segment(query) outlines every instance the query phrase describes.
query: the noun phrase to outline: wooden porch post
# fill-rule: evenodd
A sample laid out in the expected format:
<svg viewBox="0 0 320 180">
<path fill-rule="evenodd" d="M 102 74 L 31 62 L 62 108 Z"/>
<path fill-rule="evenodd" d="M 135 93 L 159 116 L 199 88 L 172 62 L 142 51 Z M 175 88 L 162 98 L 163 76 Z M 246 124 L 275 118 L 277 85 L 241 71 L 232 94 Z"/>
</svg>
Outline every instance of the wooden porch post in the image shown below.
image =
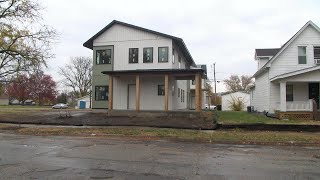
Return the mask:
<svg viewBox="0 0 320 180">
<path fill-rule="evenodd" d="M 282 112 L 286 112 L 286 82 L 280 82 L 280 111 Z"/>
<path fill-rule="evenodd" d="M 140 111 L 140 79 L 139 75 L 136 75 L 136 111 Z"/>
<path fill-rule="evenodd" d="M 169 94 L 168 96 L 169 92 L 169 81 L 168 83 L 169 79 L 169 75 L 166 74 L 165 77 L 165 89 L 164 104 L 164 110 L 167 111 L 168 111 L 168 102 Z"/>
<path fill-rule="evenodd" d="M 112 75 L 109 75 L 109 91 L 108 104 L 109 102 L 108 107 L 108 109 L 110 112 L 113 108 L 113 79 Z"/>
<path fill-rule="evenodd" d="M 195 75 L 195 110 L 198 112 L 202 111 L 201 110 L 201 103 L 202 105 L 201 100 L 201 76 L 199 73 Z"/>
</svg>

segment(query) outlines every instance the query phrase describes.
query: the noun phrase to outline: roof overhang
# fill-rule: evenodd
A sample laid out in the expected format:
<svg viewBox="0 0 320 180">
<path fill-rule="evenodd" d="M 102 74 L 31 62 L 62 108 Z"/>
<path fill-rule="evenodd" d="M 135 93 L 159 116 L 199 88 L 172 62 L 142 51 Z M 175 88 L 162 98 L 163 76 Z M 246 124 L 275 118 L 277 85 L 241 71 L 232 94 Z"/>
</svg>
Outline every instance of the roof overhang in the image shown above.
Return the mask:
<svg viewBox="0 0 320 180">
<path fill-rule="evenodd" d="M 269 80 L 272 82 L 278 80 L 284 79 L 287 78 L 294 76 L 303 74 L 314 71 L 320 70 L 320 66 L 314 66 L 312 67 L 303 69 L 287 73 L 282 74 L 274 77 Z"/>
<path fill-rule="evenodd" d="M 176 77 L 178 79 L 192 80 L 194 79 L 196 74 L 200 74 L 202 77 L 203 78 L 205 77 L 205 73 L 203 69 L 138 69 L 136 70 L 128 70 L 108 71 L 102 71 L 101 73 L 103 74 L 115 76 L 128 75 L 148 75 L 146 76 L 155 75 L 168 75 Z"/>
</svg>

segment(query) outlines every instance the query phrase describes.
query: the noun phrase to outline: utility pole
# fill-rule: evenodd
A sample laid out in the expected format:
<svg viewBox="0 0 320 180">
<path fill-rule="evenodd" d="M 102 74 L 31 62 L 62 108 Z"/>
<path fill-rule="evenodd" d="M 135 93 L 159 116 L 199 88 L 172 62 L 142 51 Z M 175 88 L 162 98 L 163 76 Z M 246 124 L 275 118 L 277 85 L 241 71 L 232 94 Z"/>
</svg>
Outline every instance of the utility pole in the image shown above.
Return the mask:
<svg viewBox="0 0 320 180">
<path fill-rule="evenodd" d="M 216 77 L 215 64 L 217 63 L 213 63 L 214 75 L 214 90 L 215 94 L 214 95 L 215 105 L 217 105 L 217 98 L 216 95 L 217 97 L 216 92 Z"/>
</svg>

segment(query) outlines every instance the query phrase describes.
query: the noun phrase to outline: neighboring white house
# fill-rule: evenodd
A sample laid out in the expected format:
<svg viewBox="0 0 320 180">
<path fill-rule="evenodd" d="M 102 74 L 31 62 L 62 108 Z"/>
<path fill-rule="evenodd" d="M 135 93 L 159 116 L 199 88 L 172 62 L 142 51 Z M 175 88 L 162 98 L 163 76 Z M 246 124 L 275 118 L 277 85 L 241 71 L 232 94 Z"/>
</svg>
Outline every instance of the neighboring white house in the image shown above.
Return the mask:
<svg viewBox="0 0 320 180">
<path fill-rule="evenodd" d="M 82 108 L 87 109 L 91 108 L 91 100 L 90 95 L 89 95 L 76 99 L 77 103 L 76 109 L 78 109 Z M 84 103 L 84 107 L 80 107 L 82 106 L 82 103 Z"/>
<path fill-rule="evenodd" d="M 195 79 L 198 85 L 195 89 L 195 110 L 200 111 L 202 107 L 202 79 L 206 78 L 206 71 L 202 68 L 198 68 L 184 42 L 181 38 L 176 37 L 137 26 L 114 20 L 83 44 L 86 47 L 93 50 L 93 67 L 92 88 L 93 92 L 92 105 L 92 109 L 127 110 L 166 110 L 183 110 L 191 108 L 191 98 L 190 81 Z"/>
<path fill-rule="evenodd" d="M 245 111 L 248 105 L 249 107 L 250 105 L 250 94 L 243 92 L 229 92 L 227 93 L 223 93 L 221 96 L 222 105 L 221 110 L 224 111 L 228 111 L 233 110 L 230 107 L 230 106 L 234 100 L 235 101 L 239 100 L 242 101 L 244 104 L 244 106 L 242 110 Z"/>
<path fill-rule="evenodd" d="M 258 63 L 258 71 L 254 74 L 255 84 L 251 90 L 251 105 L 258 111 L 267 111 L 272 113 L 276 111 L 283 112 L 311 112 L 313 108 L 312 105 L 312 100 L 314 98 L 319 108 L 319 97 L 320 67 L 320 28 L 311 21 L 309 21 L 291 38 L 280 48 L 270 49 L 256 49 L 255 54 L 255 59 Z"/>
</svg>

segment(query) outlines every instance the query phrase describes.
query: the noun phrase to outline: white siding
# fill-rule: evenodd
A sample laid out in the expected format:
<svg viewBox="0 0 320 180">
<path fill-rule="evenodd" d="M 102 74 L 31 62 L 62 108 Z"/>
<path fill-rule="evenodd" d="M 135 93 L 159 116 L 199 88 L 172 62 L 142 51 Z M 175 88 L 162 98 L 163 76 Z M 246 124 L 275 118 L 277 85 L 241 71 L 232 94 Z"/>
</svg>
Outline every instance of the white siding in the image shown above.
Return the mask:
<svg viewBox="0 0 320 180">
<path fill-rule="evenodd" d="M 140 77 L 140 110 L 164 110 L 164 96 L 159 96 L 158 93 L 158 85 L 164 85 L 164 77 L 156 76 L 151 78 L 149 77 Z M 120 110 L 127 109 L 128 107 L 128 85 L 131 84 L 135 84 L 135 77 L 131 76 L 133 77 L 125 76 L 127 77 L 115 77 L 114 80 L 114 103 L 113 105 L 114 109 L 118 109 Z M 172 95 L 172 88 L 170 88 L 173 84 L 173 79 L 169 78 L 169 110 L 173 110 Z"/>
<path fill-rule="evenodd" d="M 241 110 L 245 111 L 247 106 L 251 105 L 250 104 L 250 95 L 246 93 L 240 92 L 234 92 L 236 93 L 225 94 L 227 95 L 222 95 L 222 111 L 229 111 L 232 109 L 229 106 L 232 104 L 229 102 L 232 102 L 232 98 L 236 98 L 236 99 L 238 98 L 242 99 L 245 105 L 243 109 Z"/>
<path fill-rule="evenodd" d="M 124 70 L 147 69 L 163 69 L 172 68 L 172 40 L 167 38 L 150 33 L 120 25 L 116 24 L 109 29 L 94 40 L 93 46 L 99 46 L 114 45 L 114 59 L 113 70 Z M 153 63 L 143 63 L 143 47 L 153 47 Z M 158 62 L 158 47 L 168 47 L 168 62 Z M 138 63 L 129 63 L 129 48 L 139 48 L 139 54 Z"/>
<path fill-rule="evenodd" d="M 266 72 L 255 78 L 255 88 L 253 91 L 252 100 L 251 98 L 252 104 L 253 107 L 254 105 L 254 109 L 258 111 L 269 111 L 270 86 L 269 83 L 269 72 Z"/>
<path fill-rule="evenodd" d="M 178 47 L 178 46 L 175 45 L 175 43 L 172 43 L 173 47 L 175 51 L 175 61 L 173 65 L 171 66 L 175 69 L 179 69 L 179 55 L 181 59 L 180 68 L 181 69 L 185 69 L 186 67 L 186 59 L 183 55 L 183 54 Z M 172 61 L 171 61 L 172 63 L 174 62 Z"/>
<path fill-rule="evenodd" d="M 311 26 L 309 25 L 289 46 L 285 49 L 271 65 L 270 72 L 270 78 L 272 78 L 278 75 L 289 72 L 314 66 L 314 61 L 313 46 L 320 46 L 320 33 L 315 29 Z M 298 46 L 307 46 L 307 64 L 303 65 L 304 64 L 298 64 Z"/>
<path fill-rule="evenodd" d="M 279 105 L 280 101 L 280 84 L 278 83 L 272 83 L 271 81 L 270 86 L 270 103 L 269 110 L 265 109 L 263 109 L 271 113 L 275 113 L 274 112 Z M 262 109 L 261 111 L 263 111 Z"/>
<path fill-rule="evenodd" d="M 269 60 L 258 60 L 258 69 L 259 69 L 265 65 L 268 61 Z"/>
</svg>

